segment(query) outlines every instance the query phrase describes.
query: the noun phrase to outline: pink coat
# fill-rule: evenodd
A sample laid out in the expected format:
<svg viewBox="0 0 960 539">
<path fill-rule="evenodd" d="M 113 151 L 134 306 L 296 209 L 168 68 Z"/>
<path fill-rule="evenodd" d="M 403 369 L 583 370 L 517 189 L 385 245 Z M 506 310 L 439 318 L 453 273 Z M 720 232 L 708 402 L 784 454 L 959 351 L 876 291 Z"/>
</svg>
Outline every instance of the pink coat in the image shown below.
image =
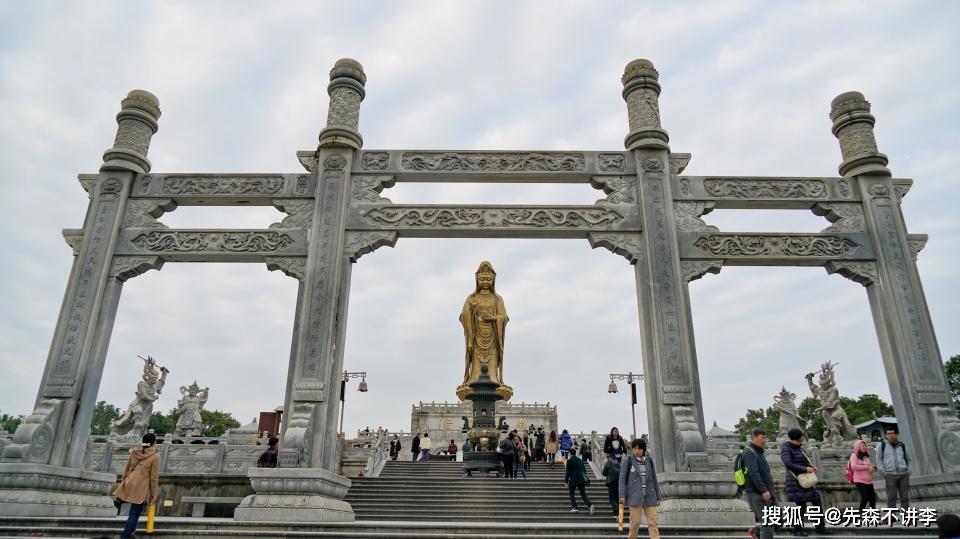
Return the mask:
<svg viewBox="0 0 960 539">
<path fill-rule="evenodd" d="M 861 448 L 867 449 L 864 441 L 857 439 L 854 444 L 854 450 L 849 459 L 849 463 L 853 471 L 853 483 L 868 484 L 873 484 L 872 473 L 872 469 L 873 465 L 868 454 L 861 459 L 857 457 Z"/>
</svg>

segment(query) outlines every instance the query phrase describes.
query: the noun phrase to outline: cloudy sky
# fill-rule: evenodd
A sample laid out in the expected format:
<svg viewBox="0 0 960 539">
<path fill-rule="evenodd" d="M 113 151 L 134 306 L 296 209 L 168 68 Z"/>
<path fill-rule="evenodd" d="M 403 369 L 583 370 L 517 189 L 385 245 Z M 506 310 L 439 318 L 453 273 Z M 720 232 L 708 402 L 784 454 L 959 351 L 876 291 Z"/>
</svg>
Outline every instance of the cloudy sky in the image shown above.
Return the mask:
<svg viewBox="0 0 960 539">
<path fill-rule="evenodd" d="M 0 159 L 5 196 L 0 197 L 0 228 L 7 243 L 0 277 L 0 411 L 19 414 L 31 412 L 72 261 L 59 230 L 82 226 L 87 199 L 75 176 L 96 171 L 114 135 L 119 101 L 131 88 L 149 89 L 159 97 L 163 114 L 149 154 L 156 172 L 297 172 L 296 150 L 314 149 L 326 115 L 328 71 L 339 57 L 362 61 L 369 79 L 359 127 L 368 149 L 460 149 L 621 150 L 628 128 L 619 78 L 627 61 L 650 58 L 661 72 L 663 123 L 674 151 L 694 154 L 686 174 L 834 176 L 841 156 L 828 119 L 830 99 L 846 90 L 861 90 L 873 104 L 878 142 L 896 176 L 916 180 L 902 207 L 910 232 L 931 235 L 918 263 L 944 359 L 960 353 L 960 294 L 953 276 L 960 261 L 960 220 L 955 206 L 960 134 L 960 4 L 952 2 L 561 2 L 308 2 L 277 5 L 258 2 L 5 2 L 0 5 Z M 480 260 L 492 260 L 511 321 L 507 328 L 505 376 L 518 401 L 557 403 L 563 428 L 630 431 L 629 393 L 607 394 L 608 373 L 642 370 L 633 269 L 624 259 L 579 240 L 403 240 L 365 257 L 354 267 L 345 368 L 367 371 L 370 392 L 347 394 L 346 428 L 409 429 L 409 410 L 414 402 L 451 400 L 462 375 L 463 337 L 457 317 Z M 126 283 L 98 398 L 125 408 L 142 368 L 136 354 L 151 354 L 172 371 L 157 409 L 171 409 L 183 384 L 210 385 L 209 407 L 229 411 L 244 421 L 283 402 L 297 281 L 257 264 L 170 264 Z M 804 374 L 828 359 L 837 361 L 841 393 L 889 395 L 864 288 L 819 268 L 727 268 L 690 285 L 706 420 L 730 428 L 747 408 L 767 407 L 782 383 L 805 398 Z M 398 203 L 591 203 L 604 195 L 588 186 L 400 184 L 383 194 Z M 808 211 L 723 211 L 707 214 L 706 221 L 725 231 L 818 231 L 829 224 Z M 284 216 L 272 208 L 181 208 L 160 219 L 171 227 L 264 228 Z M 645 408 L 638 409 L 639 431 L 646 432 Z"/>
</svg>

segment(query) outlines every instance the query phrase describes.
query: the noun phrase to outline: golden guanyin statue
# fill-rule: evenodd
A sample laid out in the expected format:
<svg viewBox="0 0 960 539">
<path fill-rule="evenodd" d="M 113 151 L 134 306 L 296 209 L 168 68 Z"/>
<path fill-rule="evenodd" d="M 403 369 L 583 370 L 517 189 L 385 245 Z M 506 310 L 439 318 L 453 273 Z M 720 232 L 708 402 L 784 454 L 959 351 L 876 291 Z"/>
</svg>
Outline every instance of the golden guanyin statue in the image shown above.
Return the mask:
<svg viewBox="0 0 960 539">
<path fill-rule="evenodd" d="M 475 291 L 467 297 L 459 319 L 463 327 L 466 347 L 464 380 L 457 390 L 458 397 L 462 400 L 469 399 L 472 390 L 468 385 L 479 380 L 482 365 L 487 365 L 491 380 L 499 384 L 497 391 L 506 401 L 512 396 L 512 389 L 503 383 L 503 367 L 505 327 L 509 319 L 507 315 L 503 300 L 495 291 L 496 274 L 490 262 L 482 261 L 477 271 Z"/>
</svg>

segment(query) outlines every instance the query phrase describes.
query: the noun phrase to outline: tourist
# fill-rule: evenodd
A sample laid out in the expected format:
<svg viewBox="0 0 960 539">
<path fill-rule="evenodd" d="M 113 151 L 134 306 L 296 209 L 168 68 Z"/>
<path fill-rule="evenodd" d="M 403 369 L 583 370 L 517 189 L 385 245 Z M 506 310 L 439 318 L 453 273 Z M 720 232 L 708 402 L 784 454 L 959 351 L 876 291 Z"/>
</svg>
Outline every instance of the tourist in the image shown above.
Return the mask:
<svg viewBox="0 0 960 539">
<path fill-rule="evenodd" d="M 549 437 L 545 443 L 545 450 L 547 459 L 550 464 L 551 469 L 555 467 L 556 457 L 559 448 L 559 444 L 556 431 L 551 431 Z"/>
<path fill-rule="evenodd" d="M 579 447 L 579 453 L 581 457 L 584 462 L 592 462 L 592 450 L 589 444 L 586 439 L 581 439 Z"/>
<path fill-rule="evenodd" d="M 420 450 L 421 440 L 418 433 L 416 433 L 412 441 L 411 446 L 412 461 L 418 461 L 420 454 Z"/>
<path fill-rule="evenodd" d="M 452 456 L 451 460 L 456 462 L 456 459 L 458 448 L 455 442 L 455 440 L 451 439 L 449 444 L 447 448 L 447 453 Z"/>
<path fill-rule="evenodd" d="M 617 427 L 613 427 L 610 432 L 611 433 L 605 437 L 603 450 L 606 455 L 613 455 L 616 460 L 620 460 L 626 448 L 626 444 Z"/>
<path fill-rule="evenodd" d="M 642 439 L 633 439 L 631 454 L 624 457 L 621 461 L 618 485 L 619 493 L 619 502 L 629 509 L 630 525 L 628 538 L 636 539 L 642 518 L 646 516 L 648 533 L 651 539 L 659 539 L 656 511 L 662 497 L 657 479 L 653 460 L 646 455 L 646 441 Z"/>
<path fill-rule="evenodd" d="M 268 448 L 259 457 L 257 463 L 257 468 L 276 468 L 278 464 L 279 438 L 275 437 L 270 437 L 268 441 Z"/>
<path fill-rule="evenodd" d="M 898 496 L 901 508 L 905 509 L 909 507 L 909 482 L 910 474 L 909 459 L 905 445 L 898 440 L 899 432 L 897 426 L 891 425 L 885 428 L 886 440 L 876 445 L 875 452 L 877 459 L 877 467 L 879 471 L 885 478 L 888 508 L 896 508 Z"/>
<path fill-rule="evenodd" d="M 420 443 L 421 456 L 420 461 L 429 461 L 430 451 L 432 448 L 432 442 L 429 437 L 429 433 L 424 433 L 423 438 L 421 438 Z"/>
<path fill-rule="evenodd" d="M 607 459 L 602 469 L 601 474 L 605 477 L 605 481 L 608 491 L 608 499 L 611 507 L 612 513 L 615 519 L 618 515 L 619 485 L 620 465 L 620 460 L 616 458 L 611 454 L 607 454 Z"/>
<path fill-rule="evenodd" d="M 525 471 L 529 471 L 531 463 L 531 450 L 532 446 L 531 441 L 530 430 L 524 432 L 523 438 L 524 450 L 524 462 Z"/>
<path fill-rule="evenodd" d="M 393 438 L 390 442 L 389 453 L 390 459 L 395 461 L 398 460 L 399 455 L 402 448 L 401 445 L 401 441 L 398 435 L 396 433 Z"/>
<path fill-rule="evenodd" d="M 113 494 L 120 500 L 130 504 L 129 514 L 121 536 L 122 539 L 128 539 L 132 537 L 141 514 L 148 503 L 152 504 L 157 502 L 158 485 L 160 466 L 160 458 L 155 446 L 156 440 L 156 435 L 150 431 L 142 437 L 142 446 L 138 448 L 131 448 L 129 452 L 129 458 L 124 469 L 119 485 Z"/>
<path fill-rule="evenodd" d="M 568 459 L 568 455 L 574 444 L 573 440 L 568 431 L 564 429 L 560 437 L 560 445 L 559 447 L 562 458 L 564 462 Z"/>
<path fill-rule="evenodd" d="M 872 464 L 867 448 L 867 444 L 862 440 L 858 439 L 854 441 L 853 451 L 849 459 L 849 466 L 853 473 L 853 482 L 860 496 L 859 509 L 861 513 L 868 504 L 872 508 L 876 508 L 876 495 L 873 483 L 872 473 L 877 471 L 877 466 Z"/>
<path fill-rule="evenodd" d="M 747 495 L 747 501 L 755 517 L 757 523 L 755 527 L 749 530 L 749 534 L 756 539 L 771 539 L 774 535 L 774 526 L 763 526 L 763 508 L 776 505 L 772 476 L 767 462 L 764 456 L 764 448 L 767 441 L 767 435 L 764 429 L 757 427 L 751 431 L 751 441 L 743 451 L 743 462 L 746 472 L 744 489 Z"/>
<path fill-rule="evenodd" d="M 465 458 L 467 451 L 468 453 L 471 449 L 469 439 L 466 439 L 462 447 L 462 451 L 464 455 L 464 459 Z"/>
<path fill-rule="evenodd" d="M 504 478 L 515 478 L 516 476 L 515 464 L 516 446 L 514 440 L 514 435 L 511 431 L 498 445 L 497 452 L 500 453 L 504 469 Z"/>
<path fill-rule="evenodd" d="M 570 512 L 578 512 L 575 497 L 575 490 L 579 490 L 580 495 L 585 505 L 587 505 L 591 516 L 594 512 L 595 508 L 586 493 L 586 487 L 589 483 L 589 479 L 587 478 L 585 466 L 582 460 L 576 456 L 576 451 L 571 448 L 571 450 L 565 464 L 565 477 L 564 482 L 568 489 L 571 507 Z"/>
<path fill-rule="evenodd" d="M 949 513 L 944 513 L 937 517 L 936 522 L 939 533 L 938 537 L 942 539 L 960 539 L 960 515 Z"/>
<path fill-rule="evenodd" d="M 526 445 L 520 436 L 516 436 L 515 439 L 516 451 L 514 476 L 516 476 L 517 472 L 522 473 L 524 479 L 527 479 L 526 468 L 527 460 L 526 452 L 527 453 Z"/>
<path fill-rule="evenodd" d="M 788 431 L 789 440 L 781 444 L 780 451 L 780 457 L 785 467 L 785 489 L 788 500 L 800 507 L 800 520 L 794 524 L 793 535 L 807 535 L 803 530 L 803 521 L 805 517 L 808 505 L 820 508 L 819 514 L 823 514 L 823 509 L 822 497 L 814 485 L 806 488 L 800 485 L 799 475 L 806 473 L 817 473 L 817 468 L 811 462 L 802 447 L 804 435 L 800 428 L 793 428 Z M 821 519 L 816 527 L 816 534 L 821 535 L 827 534 L 825 519 Z"/>
<path fill-rule="evenodd" d="M 546 462 L 545 447 L 545 443 L 546 435 L 541 424 L 537 429 L 535 435 L 535 441 L 534 445 L 535 453 L 534 457 L 537 462 Z"/>
</svg>

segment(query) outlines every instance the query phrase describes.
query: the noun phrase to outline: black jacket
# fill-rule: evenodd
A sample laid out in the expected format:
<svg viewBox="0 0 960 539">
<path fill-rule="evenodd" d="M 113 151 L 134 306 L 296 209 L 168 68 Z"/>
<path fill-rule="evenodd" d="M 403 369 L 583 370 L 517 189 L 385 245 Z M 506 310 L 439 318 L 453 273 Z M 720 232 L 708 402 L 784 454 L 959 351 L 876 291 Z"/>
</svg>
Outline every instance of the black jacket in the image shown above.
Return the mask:
<svg viewBox="0 0 960 539">
<path fill-rule="evenodd" d="M 764 449 L 757 446 L 750 442 L 743 451 L 743 461 L 746 468 L 746 474 L 745 491 L 760 494 L 767 491 L 772 495 L 776 494 L 773 487 L 773 482 L 769 466 L 764 456 Z"/>
<path fill-rule="evenodd" d="M 618 441 L 619 446 L 616 450 L 617 453 L 621 454 L 625 454 L 627 450 L 626 444 L 623 438 L 619 435 L 615 438 L 608 435 L 604 442 L 603 450 L 605 454 L 613 454 L 615 451 L 612 444 L 614 440 Z"/>
<path fill-rule="evenodd" d="M 587 477 L 584 463 L 578 456 L 572 456 L 566 461 L 565 472 L 565 482 L 570 486 L 588 485 L 589 481 Z"/>
<path fill-rule="evenodd" d="M 411 446 L 411 452 L 414 453 L 419 453 L 420 451 L 420 438 L 421 437 L 417 436 L 413 438 Z"/>
</svg>

